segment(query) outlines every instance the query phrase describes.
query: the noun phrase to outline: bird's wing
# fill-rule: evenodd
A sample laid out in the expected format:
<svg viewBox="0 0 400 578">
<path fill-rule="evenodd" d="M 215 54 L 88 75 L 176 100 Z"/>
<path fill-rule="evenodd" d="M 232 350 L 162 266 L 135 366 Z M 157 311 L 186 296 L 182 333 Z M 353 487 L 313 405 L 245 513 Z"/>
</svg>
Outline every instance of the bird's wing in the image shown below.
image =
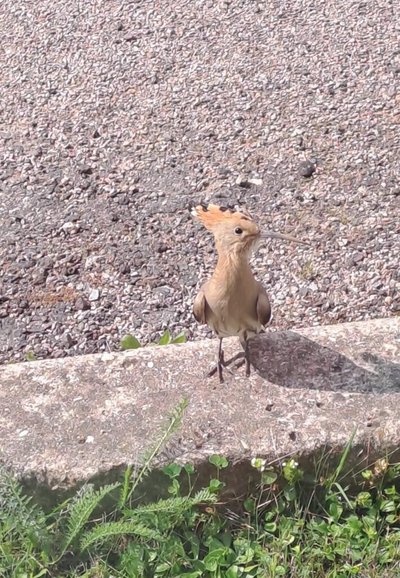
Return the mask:
<svg viewBox="0 0 400 578">
<path fill-rule="evenodd" d="M 196 320 L 201 323 L 206 323 L 207 321 L 206 317 L 207 303 L 206 298 L 204 292 L 200 290 L 195 299 L 193 305 L 193 313 Z"/>
<path fill-rule="evenodd" d="M 258 293 L 256 309 L 259 322 L 264 326 L 270 321 L 271 317 L 271 307 L 269 299 L 266 291 L 260 283 L 259 285 L 259 291 Z"/>
</svg>

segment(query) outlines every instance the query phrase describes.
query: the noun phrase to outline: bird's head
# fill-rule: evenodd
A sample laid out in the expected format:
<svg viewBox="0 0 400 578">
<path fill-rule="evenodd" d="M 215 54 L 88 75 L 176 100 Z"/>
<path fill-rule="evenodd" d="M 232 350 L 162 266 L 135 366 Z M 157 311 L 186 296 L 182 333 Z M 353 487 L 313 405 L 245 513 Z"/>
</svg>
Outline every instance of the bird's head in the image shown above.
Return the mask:
<svg viewBox="0 0 400 578">
<path fill-rule="evenodd" d="M 256 246 L 260 238 L 261 232 L 259 227 L 246 211 L 240 210 L 233 210 L 213 204 L 202 204 L 192 208 L 192 215 L 200 221 L 204 225 L 206 229 L 210 230 L 214 235 L 218 251 L 238 253 L 250 253 Z"/>
<path fill-rule="evenodd" d="M 248 212 L 244 209 L 234 210 L 214 204 L 201 204 L 191 208 L 192 215 L 197 219 L 209 230 L 214 234 L 217 250 L 221 252 L 240 254 L 250 254 L 257 246 L 262 239 L 273 238 L 289 241 L 302 244 L 307 244 L 290 236 L 268 231 L 262 231 L 258 225 L 252 218 Z"/>
</svg>

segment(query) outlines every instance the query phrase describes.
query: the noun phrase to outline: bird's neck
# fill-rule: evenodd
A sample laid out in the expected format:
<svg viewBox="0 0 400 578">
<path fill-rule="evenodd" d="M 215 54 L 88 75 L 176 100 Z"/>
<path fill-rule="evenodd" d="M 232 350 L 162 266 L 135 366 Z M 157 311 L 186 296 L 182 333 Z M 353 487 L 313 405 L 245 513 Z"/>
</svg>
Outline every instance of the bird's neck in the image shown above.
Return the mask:
<svg viewBox="0 0 400 578">
<path fill-rule="evenodd" d="M 217 278 L 229 284 L 235 283 L 236 281 L 240 280 L 244 281 L 253 275 L 249 262 L 249 257 L 247 253 L 239 252 L 232 252 L 218 250 L 218 259 L 214 275 Z"/>
</svg>

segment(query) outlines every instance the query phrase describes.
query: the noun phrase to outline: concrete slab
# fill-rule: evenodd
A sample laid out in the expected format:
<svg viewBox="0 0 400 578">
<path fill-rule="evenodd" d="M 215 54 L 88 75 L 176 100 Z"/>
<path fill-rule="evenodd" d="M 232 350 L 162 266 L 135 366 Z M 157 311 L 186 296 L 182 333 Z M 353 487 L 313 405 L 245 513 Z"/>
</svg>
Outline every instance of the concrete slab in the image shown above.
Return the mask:
<svg viewBox="0 0 400 578">
<path fill-rule="evenodd" d="M 191 461 L 200 466 L 214 453 L 224 454 L 240 464 L 255 456 L 262 456 L 273 461 L 292 454 L 305 458 L 326 447 L 342 449 L 357 425 L 356 444 L 367 452 L 393 451 L 400 446 L 400 317 L 285 332 L 269 332 L 254 339 L 251 348 L 251 357 L 255 368 L 250 379 L 245 379 L 243 367 L 226 376 L 226 382 L 220 386 L 217 379 L 203 377 L 216 358 L 217 341 L 207 341 L 162 347 L 151 347 L 120 353 L 92 355 L 3 366 L 0 370 L 0 460 L 25 483 L 52 489 L 66 489 L 90 479 L 106 479 L 131 463 L 137 463 L 144 451 L 155 437 L 169 413 L 184 396 L 190 401 L 180 430 L 167 451 L 168 459 L 183 462 Z M 239 347 L 236 339 L 226 340 L 226 356 L 236 353 Z"/>
</svg>

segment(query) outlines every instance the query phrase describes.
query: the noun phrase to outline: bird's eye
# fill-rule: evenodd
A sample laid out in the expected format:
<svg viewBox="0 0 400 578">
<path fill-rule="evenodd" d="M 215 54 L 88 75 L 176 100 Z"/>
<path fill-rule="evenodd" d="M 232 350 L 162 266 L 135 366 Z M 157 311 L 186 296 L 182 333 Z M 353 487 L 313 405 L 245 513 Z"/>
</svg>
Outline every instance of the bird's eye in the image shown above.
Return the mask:
<svg viewBox="0 0 400 578">
<path fill-rule="evenodd" d="M 236 228 L 235 229 L 235 234 L 240 235 L 244 232 L 243 231 L 242 228 L 238 227 Z"/>
</svg>

